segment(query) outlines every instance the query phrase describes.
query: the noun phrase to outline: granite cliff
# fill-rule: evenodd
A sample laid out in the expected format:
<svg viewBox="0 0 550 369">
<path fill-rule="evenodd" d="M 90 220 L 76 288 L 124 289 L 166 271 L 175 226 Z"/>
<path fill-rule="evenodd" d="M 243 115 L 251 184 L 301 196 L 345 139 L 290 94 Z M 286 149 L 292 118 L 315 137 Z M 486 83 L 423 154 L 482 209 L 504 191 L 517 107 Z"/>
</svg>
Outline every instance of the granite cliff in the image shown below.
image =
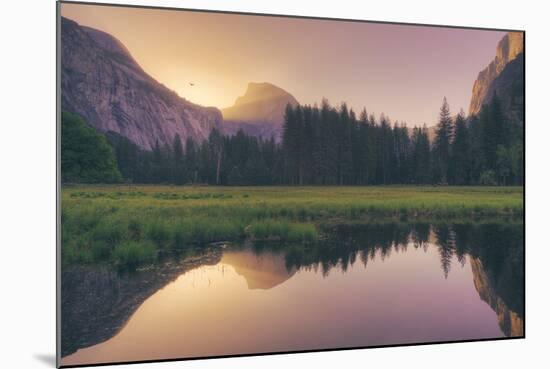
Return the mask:
<svg viewBox="0 0 550 369">
<path fill-rule="evenodd" d="M 483 70 L 479 74 L 473 86 L 472 95 L 469 111 L 470 115 L 478 114 L 482 106 L 488 103 L 496 93 L 503 103 L 503 107 L 508 116 L 515 121 L 523 121 L 523 88 L 524 80 L 523 76 L 524 66 L 524 40 L 522 32 L 509 32 L 498 44 L 494 60 Z"/>
<path fill-rule="evenodd" d="M 216 108 L 199 106 L 186 100 L 151 77 L 141 68 L 121 42 L 105 32 L 82 26 L 66 18 L 61 19 L 61 99 L 62 110 L 79 114 L 92 126 L 101 132 L 115 132 L 126 137 L 144 149 L 152 149 L 157 141 L 161 145 L 170 144 L 178 133 L 184 142 L 187 136 L 199 141 L 207 138 L 213 127 L 220 127 L 222 120 L 221 112 Z"/>
</svg>

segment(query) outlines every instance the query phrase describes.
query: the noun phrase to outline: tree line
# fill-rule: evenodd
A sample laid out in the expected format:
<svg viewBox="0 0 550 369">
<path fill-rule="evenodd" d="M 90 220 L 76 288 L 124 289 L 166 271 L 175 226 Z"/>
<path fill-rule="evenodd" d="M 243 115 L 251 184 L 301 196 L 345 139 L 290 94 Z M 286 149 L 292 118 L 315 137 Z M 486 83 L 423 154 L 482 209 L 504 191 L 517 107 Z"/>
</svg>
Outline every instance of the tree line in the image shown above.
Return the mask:
<svg viewBox="0 0 550 369">
<path fill-rule="evenodd" d="M 358 117 L 345 103 L 335 108 L 324 99 L 320 107 L 308 105 L 286 106 L 282 138 L 279 144 L 273 138 L 265 139 L 247 135 L 240 130 L 235 136 L 224 136 L 216 129 L 212 130 L 207 140 L 198 142 L 189 137 L 184 142 L 177 134 L 170 146 L 157 143 L 151 151 L 143 150 L 125 137 L 112 132 L 106 134 L 107 140 L 114 149 L 117 170 L 125 181 L 141 183 L 244 185 L 374 185 L 395 184 L 518 185 L 523 183 L 523 130 L 520 125 L 506 119 L 499 98 L 495 95 L 489 104 L 484 106 L 478 115 L 466 118 L 463 112 L 451 117 L 447 99 L 443 100 L 433 142 L 429 139 L 427 126 L 410 128 L 404 123 L 393 122 L 383 114 L 377 119 L 363 108 Z M 110 177 L 102 179 L 95 170 L 95 180 L 88 175 L 83 177 L 87 182 L 107 182 L 120 180 L 110 168 Z M 62 160 L 70 160 L 64 152 L 62 147 Z M 78 182 L 78 178 L 72 175 L 71 179 Z M 63 137 L 62 143 L 68 140 Z"/>
<path fill-rule="evenodd" d="M 378 120 L 363 109 L 357 117 L 354 111 L 343 104 L 338 108 L 331 107 L 325 99 L 320 107 L 306 105 L 286 108 L 282 148 L 284 167 L 283 177 L 286 183 L 295 185 L 310 184 L 341 185 L 395 184 L 516 185 L 523 183 L 523 128 L 516 123 L 508 121 L 504 113 L 498 96 L 494 95 L 490 104 L 483 106 L 479 116 L 466 117 L 462 111 L 454 117 L 451 116 L 448 102 L 444 97 L 432 144 L 426 126 L 408 129 L 405 123 L 392 122 L 383 113 Z"/>
<path fill-rule="evenodd" d="M 122 175 L 126 180 L 134 183 L 157 184 L 207 184 L 230 185 L 269 185 L 285 183 L 281 175 L 282 171 L 281 148 L 273 139 L 265 140 L 246 135 L 241 130 L 235 136 L 223 136 L 218 129 L 213 129 L 206 140 L 198 142 L 189 137 L 183 146 L 180 136 L 176 134 L 171 145 L 160 146 L 157 142 L 151 151 L 143 150 L 126 138 L 118 134 L 110 132 L 106 136 L 115 149 L 119 168 Z"/>
</svg>

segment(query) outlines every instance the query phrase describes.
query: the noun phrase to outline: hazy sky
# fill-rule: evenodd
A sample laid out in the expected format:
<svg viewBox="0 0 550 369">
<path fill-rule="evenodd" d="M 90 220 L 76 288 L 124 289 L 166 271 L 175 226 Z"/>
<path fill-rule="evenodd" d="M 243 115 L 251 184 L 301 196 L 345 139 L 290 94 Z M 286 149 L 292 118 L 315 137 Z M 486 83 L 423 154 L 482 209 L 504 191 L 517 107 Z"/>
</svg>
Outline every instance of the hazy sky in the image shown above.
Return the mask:
<svg viewBox="0 0 550 369">
<path fill-rule="evenodd" d="M 453 114 L 463 108 L 467 113 L 473 84 L 478 74 L 494 57 L 498 41 L 504 36 L 504 32 L 319 20 L 115 7 L 63 3 L 61 14 L 82 24 L 108 32 L 120 40 L 146 72 L 190 101 L 206 106 L 229 107 L 245 90 L 248 82 L 270 82 L 292 93 L 300 103 L 316 103 L 326 96 L 332 104 L 346 102 L 358 112 L 364 107 L 378 116 L 382 111 L 393 120 L 406 121 L 411 126 L 425 123 L 429 126 L 435 124 L 443 96 L 447 97 Z"/>
</svg>

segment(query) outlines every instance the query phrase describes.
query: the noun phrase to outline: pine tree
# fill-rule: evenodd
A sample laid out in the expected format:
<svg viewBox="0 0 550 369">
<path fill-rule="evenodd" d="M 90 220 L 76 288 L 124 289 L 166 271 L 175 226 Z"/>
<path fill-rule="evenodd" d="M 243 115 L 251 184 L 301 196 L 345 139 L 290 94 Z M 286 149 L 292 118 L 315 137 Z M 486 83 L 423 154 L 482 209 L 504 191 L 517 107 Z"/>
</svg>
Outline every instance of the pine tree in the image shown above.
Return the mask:
<svg viewBox="0 0 550 369">
<path fill-rule="evenodd" d="M 451 166 L 450 164 L 451 179 L 454 184 L 464 185 L 470 183 L 471 162 L 471 154 L 469 134 L 465 119 L 464 113 L 462 109 L 455 119 L 454 128 L 455 135 L 451 147 Z"/>
<path fill-rule="evenodd" d="M 331 107 L 326 99 L 323 99 L 322 103 L 320 120 L 321 124 L 321 131 L 323 156 L 323 184 L 328 185 L 332 185 L 337 184 L 338 178 L 337 174 L 338 168 L 338 142 L 336 139 L 338 132 L 338 113 Z"/>
<path fill-rule="evenodd" d="M 180 163 L 183 159 L 183 149 L 180 136 L 177 132 L 174 138 L 172 151 L 173 149 L 174 158 L 175 162 Z"/>
<path fill-rule="evenodd" d="M 159 143 L 158 139 L 157 139 L 153 148 L 152 167 L 152 175 L 154 183 L 161 183 L 164 181 L 163 174 L 163 164 L 164 162 L 163 153 Z"/>
<path fill-rule="evenodd" d="M 192 183 L 198 183 L 198 171 L 199 167 L 198 160 L 197 148 L 195 142 L 191 136 L 189 136 L 186 141 L 185 150 L 185 161 L 187 174 L 188 172 Z"/>
<path fill-rule="evenodd" d="M 181 139 L 178 133 L 174 137 L 172 146 L 173 158 L 173 176 L 175 184 L 181 184 L 185 183 L 185 170 L 183 160 L 184 155 L 182 146 Z"/>
<path fill-rule="evenodd" d="M 210 151 L 210 158 L 212 158 L 214 162 L 215 174 L 214 176 L 215 180 L 215 184 L 219 185 L 220 183 L 221 168 L 223 155 L 223 138 L 220 132 L 215 128 L 209 134 L 208 142 Z"/>
<path fill-rule="evenodd" d="M 298 105 L 295 109 L 289 104 L 287 104 L 285 111 L 283 130 L 283 146 L 285 169 L 285 176 L 288 180 L 289 184 L 297 184 L 298 172 L 299 165 L 298 161 L 299 129 L 297 115 Z"/>
<path fill-rule="evenodd" d="M 294 111 L 295 124 L 294 137 L 293 151 L 294 155 L 294 159 L 296 163 L 296 182 L 299 186 L 304 184 L 305 170 L 305 143 L 304 145 L 306 139 L 305 134 L 305 130 L 304 107 L 297 105 Z"/>
<path fill-rule="evenodd" d="M 346 104 L 342 103 L 340 107 L 339 114 L 336 121 L 337 128 L 335 137 L 337 142 L 337 182 L 339 185 L 343 185 L 351 171 L 350 165 L 351 159 L 351 135 L 349 129 L 350 122 L 349 119 L 349 112 Z"/>
<path fill-rule="evenodd" d="M 439 120 L 436 131 L 436 135 L 434 144 L 435 162 L 437 172 L 436 177 L 441 183 L 446 184 L 448 181 L 448 173 L 450 157 L 450 146 L 452 141 L 453 135 L 452 119 L 450 115 L 450 109 L 445 96 L 442 105 L 440 109 Z"/>
<path fill-rule="evenodd" d="M 359 121 L 356 130 L 352 137 L 356 137 L 354 144 L 355 148 L 353 155 L 357 174 L 357 184 L 365 185 L 369 183 L 369 173 L 370 175 L 369 166 L 369 129 L 370 131 L 368 116 L 366 109 L 364 107 L 360 114 Z"/>
<path fill-rule="evenodd" d="M 313 158 L 312 154 L 313 148 L 313 144 L 312 140 L 313 136 L 313 110 L 311 106 L 308 105 L 303 108 L 303 124 L 301 137 L 300 144 L 300 154 L 301 158 L 302 174 L 301 184 L 310 184 L 312 180 L 312 176 Z"/>
<path fill-rule="evenodd" d="M 469 119 L 468 129 L 470 152 L 471 152 L 470 171 L 470 183 L 474 185 L 478 183 L 485 166 L 485 159 L 483 137 L 483 129 L 481 119 L 476 116 L 471 116 Z M 482 108 L 479 117 L 483 116 L 486 109 Z"/>
<path fill-rule="evenodd" d="M 500 101 L 495 92 L 489 105 L 483 107 L 480 116 L 480 121 L 482 125 L 483 143 L 483 148 L 485 160 L 484 172 L 489 172 L 496 173 L 498 164 L 497 150 L 499 145 L 504 145 L 507 138 L 505 119 L 501 109 Z"/>
<path fill-rule="evenodd" d="M 377 144 L 379 152 L 378 159 L 377 167 L 379 171 L 378 183 L 385 184 L 389 184 L 390 182 L 391 165 L 393 149 L 393 145 L 392 130 L 389 121 L 383 113 L 380 119 L 380 125 L 378 128 L 378 140 Z"/>
<path fill-rule="evenodd" d="M 377 127 L 376 120 L 374 114 L 371 114 L 369 117 L 367 133 L 367 143 L 366 141 L 367 148 L 366 152 L 367 160 L 367 174 L 368 172 L 367 184 L 371 184 L 375 183 L 376 178 L 377 166 L 379 154 L 379 149 L 377 145 L 378 141 L 377 134 Z"/>
<path fill-rule="evenodd" d="M 324 172 L 323 151 L 323 127 L 321 121 L 321 114 L 319 108 L 315 105 L 312 112 L 312 123 L 311 125 L 312 133 L 310 141 L 311 141 L 311 155 L 312 165 L 311 169 L 312 173 L 311 184 L 324 184 Z"/>
<path fill-rule="evenodd" d="M 413 148 L 412 161 L 412 165 L 413 171 L 411 176 L 414 178 L 413 182 L 419 184 L 425 184 L 430 183 L 431 175 L 431 169 L 430 164 L 431 160 L 430 155 L 430 145 L 426 125 L 421 128 L 416 126 L 413 130 L 412 144 Z"/>
</svg>

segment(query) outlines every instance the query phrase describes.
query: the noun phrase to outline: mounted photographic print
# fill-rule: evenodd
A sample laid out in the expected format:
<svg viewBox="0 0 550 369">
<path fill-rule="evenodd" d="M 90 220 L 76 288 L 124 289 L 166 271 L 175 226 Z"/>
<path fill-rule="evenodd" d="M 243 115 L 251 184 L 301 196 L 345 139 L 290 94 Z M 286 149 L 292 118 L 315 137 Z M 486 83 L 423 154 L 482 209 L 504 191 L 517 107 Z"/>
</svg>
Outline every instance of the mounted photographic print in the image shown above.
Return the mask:
<svg viewBox="0 0 550 369">
<path fill-rule="evenodd" d="M 74 366 L 300 352 L 524 337 L 525 308 L 524 289 L 524 31 L 519 31 L 83 3 L 58 2 L 58 366 Z"/>
</svg>

